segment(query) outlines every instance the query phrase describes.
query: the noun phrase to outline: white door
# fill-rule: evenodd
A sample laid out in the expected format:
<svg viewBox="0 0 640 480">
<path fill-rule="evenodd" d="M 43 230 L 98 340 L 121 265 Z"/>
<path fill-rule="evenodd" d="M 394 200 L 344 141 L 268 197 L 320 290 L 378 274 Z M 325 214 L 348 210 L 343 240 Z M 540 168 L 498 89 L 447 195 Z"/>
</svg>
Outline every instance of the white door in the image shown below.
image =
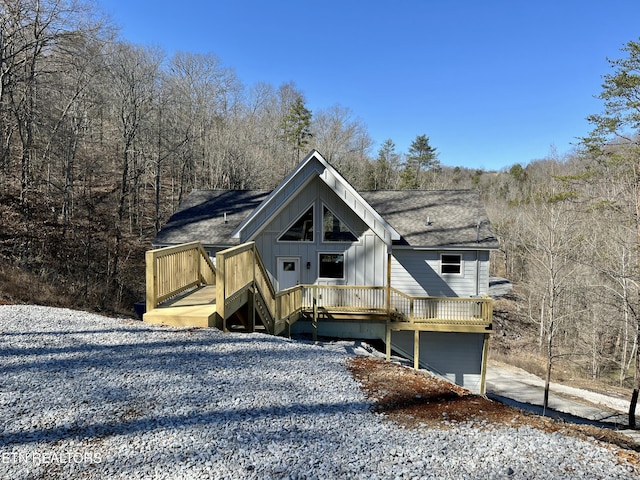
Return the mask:
<svg viewBox="0 0 640 480">
<path fill-rule="evenodd" d="M 278 290 L 282 290 L 300 284 L 300 258 L 284 257 L 277 257 L 278 273 Z"/>
</svg>

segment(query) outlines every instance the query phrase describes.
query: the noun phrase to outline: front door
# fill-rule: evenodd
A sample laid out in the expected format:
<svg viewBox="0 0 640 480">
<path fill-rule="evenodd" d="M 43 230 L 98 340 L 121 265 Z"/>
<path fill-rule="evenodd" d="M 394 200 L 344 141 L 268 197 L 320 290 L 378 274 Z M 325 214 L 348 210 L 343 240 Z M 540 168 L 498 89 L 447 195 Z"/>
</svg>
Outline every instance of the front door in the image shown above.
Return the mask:
<svg viewBox="0 0 640 480">
<path fill-rule="evenodd" d="M 300 259 L 295 257 L 277 257 L 278 273 L 278 290 L 282 290 L 300 284 Z"/>
</svg>

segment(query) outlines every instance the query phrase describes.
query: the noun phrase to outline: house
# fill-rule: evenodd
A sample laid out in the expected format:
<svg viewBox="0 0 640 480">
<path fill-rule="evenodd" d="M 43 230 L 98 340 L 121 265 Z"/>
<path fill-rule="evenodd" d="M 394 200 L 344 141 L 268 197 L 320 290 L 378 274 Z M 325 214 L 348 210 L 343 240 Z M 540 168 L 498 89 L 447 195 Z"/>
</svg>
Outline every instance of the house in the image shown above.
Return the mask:
<svg viewBox="0 0 640 480">
<path fill-rule="evenodd" d="M 324 335 L 347 338 L 379 339 L 414 362 L 474 391 L 482 393 L 490 319 L 477 324 L 481 299 L 487 295 L 489 284 L 489 252 L 499 246 L 477 191 L 468 190 L 426 191 L 415 190 L 358 192 L 316 151 L 312 151 L 273 191 L 194 190 L 153 240 L 154 247 L 163 247 L 199 241 L 212 258 L 229 248 L 253 242 L 275 291 L 282 291 L 297 285 L 313 286 L 313 305 L 326 305 L 317 329 Z M 327 305 L 339 305 L 338 296 L 353 295 L 350 303 L 368 293 L 347 293 L 352 286 L 366 287 L 387 296 L 387 314 L 374 318 L 354 309 L 331 309 Z M 391 292 L 405 298 L 406 316 L 441 319 L 437 323 L 390 322 L 390 316 L 405 308 L 391 305 Z M 293 332 L 304 332 L 316 327 L 309 313 L 291 326 Z M 321 285 L 327 288 L 318 294 Z M 435 298 L 437 302 L 425 303 Z"/>
</svg>

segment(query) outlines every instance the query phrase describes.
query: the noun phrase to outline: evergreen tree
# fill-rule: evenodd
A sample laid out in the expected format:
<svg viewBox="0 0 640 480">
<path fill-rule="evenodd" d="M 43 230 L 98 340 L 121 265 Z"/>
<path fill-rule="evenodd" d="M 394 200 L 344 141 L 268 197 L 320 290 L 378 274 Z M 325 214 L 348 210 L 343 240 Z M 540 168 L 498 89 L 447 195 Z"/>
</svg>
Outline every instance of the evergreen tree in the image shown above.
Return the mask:
<svg viewBox="0 0 640 480">
<path fill-rule="evenodd" d="M 378 156 L 373 165 L 372 173 L 370 180 L 369 188 L 375 190 L 392 189 L 394 186 L 394 178 L 399 162 L 399 154 L 395 151 L 396 145 L 391 139 L 387 139 L 383 144 L 378 152 Z"/>
<path fill-rule="evenodd" d="M 421 170 L 428 171 L 437 171 L 440 167 L 440 163 L 438 159 L 437 149 L 431 146 L 428 137 L 424 135 L 418 135 L 409 148 L 407 159 L 404 170 L 402 174 L 401 183 L 401 188 L 414 189 L 419 188 L 421 181 Z"/>
<path fill-rule="evenodd" d="M 301 153 L 306 152 L 306 148 L 312 135 L 311 130 L 311 126 L 312 112 L 305 107 L 303 98 L 299 94 L 289 108 L 288 112 L 281 121 L 280 126 L 281 138 L 292 147 L 294 159 L 296 163 L 300 161 Z"/>
<path fill-rule="evenodd" d="M 608 60 L 614 71 L 604 76 L 602 91 L 598 96 L 604 103 L 604 111 L 600 114 L 588 116 L 589 122 L 593 124 L 594 128 L 589 137 L 584 138 L 582 143 L 590 154 L 598 158 L 604 172 L 609 164 L 628 164 L 632 182 L 635 187 L 635 204 L 631 207 L 637 210 L 640 202 L 640 41 L 630 41 L 621 50 L 627 54 L 626 58 Z M 640 391 L 640 348 L 636 348 L 635 371 L 635 382 L 629 410 L 629 426 L 635 428 L 635 411 Z M 640 221 L 636 211 L 634 216 L 637 246 L 637 266 L 640 271 Z M 636 312 L 636 345 L 640 344 L 640 319 Z"/>
</svg>

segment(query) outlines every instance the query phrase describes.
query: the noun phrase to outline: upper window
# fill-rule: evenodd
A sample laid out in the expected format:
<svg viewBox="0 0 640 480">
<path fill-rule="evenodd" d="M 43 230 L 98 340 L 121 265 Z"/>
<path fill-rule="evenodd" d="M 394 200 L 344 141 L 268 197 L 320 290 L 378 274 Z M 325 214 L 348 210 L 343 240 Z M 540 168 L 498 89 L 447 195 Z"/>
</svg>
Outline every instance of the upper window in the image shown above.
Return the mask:
<svg viewBox="0 0 640 480">
<path fill-rule="evenodd" d="M 344 279 L 344 254 L 340 253 L 319 253 L 319 277 L 323 278 Z"/>
<path fill-rule="evenodd" d="M 462 259 L 461 255 L 457 254 L 442 254 L 441 257 L 441 274 L 462 274 Z"/>
<path fill-rule="evenodd" d="M 329 242 L 353 242 L 357 241 L 357 237 L 352 232 L 338 217 L 325 206 L 323 206 L 323 240 Z"/>
<path fill-rule="evenodd" d="M 279 237 L 279 241 L 305 241 L 313 242 L 313 207 L 310 207 L 294 224 L 290 226 L 288 230 Z"/>
</svg>

